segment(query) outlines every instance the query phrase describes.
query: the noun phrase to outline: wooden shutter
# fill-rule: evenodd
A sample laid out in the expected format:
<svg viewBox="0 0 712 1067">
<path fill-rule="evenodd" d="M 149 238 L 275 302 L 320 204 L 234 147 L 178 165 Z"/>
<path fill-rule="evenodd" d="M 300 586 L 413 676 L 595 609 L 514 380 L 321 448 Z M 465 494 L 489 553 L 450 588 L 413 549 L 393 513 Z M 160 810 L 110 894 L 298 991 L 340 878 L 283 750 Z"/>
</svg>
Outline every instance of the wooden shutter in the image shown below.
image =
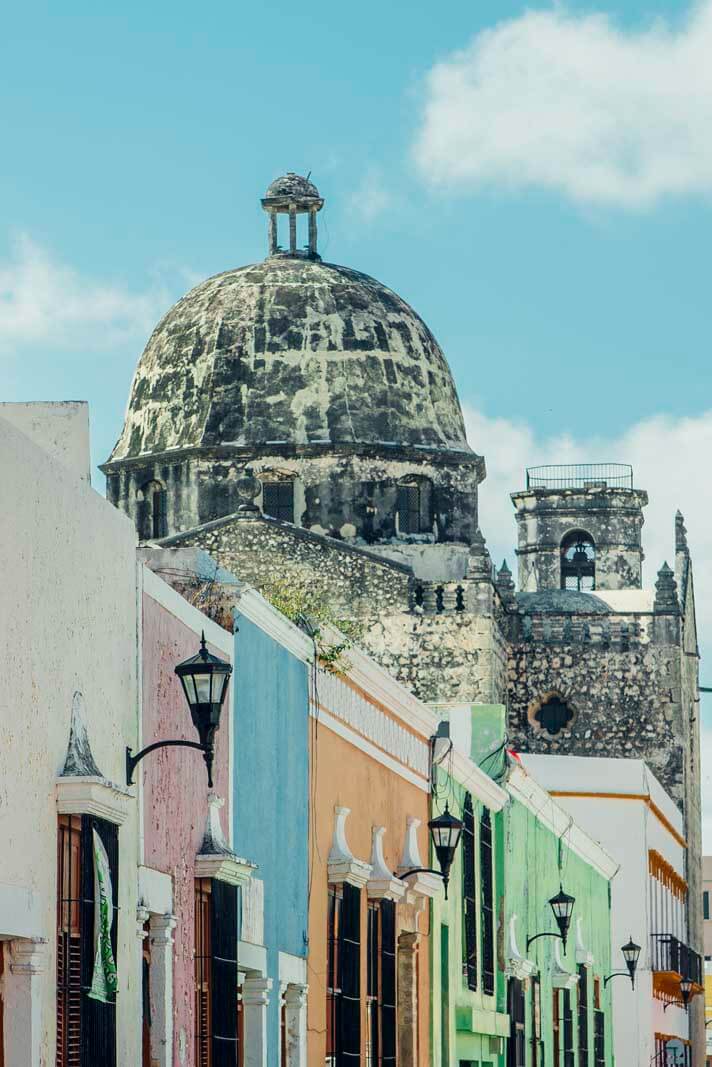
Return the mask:
<svg viewBox="0 0 712 1067">
<path fill-rule="evenodd" d="M 167 535 L 167 493 L 165 489 L 161 488 L 155 488 L 152 497 L 152 536 L 155 538 L 161 538 Z"/>
<path fill-rule="evenodd" d="M 399 533 L 420 533 L 420 490 L 418 485 L 399 485 L 398 490 L 398 505 Z"/>
<path fill-rule="evenodd" d="M 330 886 L 328 896 L 327 959 L 327 990 L 326 1063 L 327 1067 L 335 1067 L 337 1060 L 337 1042 L 340 1029 L 340 1009 L 341 1003 L 340 964 L 341 918 L 342 890 L 337 886 Z"/>
<path fill-rule="evenodd" d="M 211 923 L 211 898 L 212 883 L 210 879 L 197 879 L 195 883 L 194 910 L 194 990 L 195 996 L 194 1019 L 194 1067 L 212 1067 L 212 1049 L 210 1037 L 212 1029 L 211 1006 L 212 966 Z"/>
<path fill-rule="evenodd" d="M 345 882 L 343 886 L 339 953 L 340 987 L 341 991 L 339 1016 L 337 1020 L 336 1047 L 336 1067 L 353 1067 L 360 1063 L 361 1049 L 360 950 L 361 908 L 361 890 Z"/>
<path fill-rule="evenodd" d="M 531 1067 L 539 1067 L 543 1062 L 540 1045 L 541 1037 L 541 988 L 539 976 L 532 976 L 531 981 Z M 585 1063 L 580 1067 L 588 1067 Z"/>
<path fill-rule="evenodd" d="M 563 1027 L 564 1049 L 564 1067 L 574 1067 L 575 1062 L 574 1057 L 573 1018 L 571 993 L 569 989 L 563 990 Z"/>
<path fill-rule="evenodd" d="M 468 988 L 472 990 L 477 990 L 477 928 L 475 886 L 475 827 L 471 794 L 467 793 L 463 805 L 463 834 L 462 838 L 463 888 L 463 966 Z"/>
<path fill-rule="evenodd" d="M 375 1067 L 379 1064 L 380 1046 L 380 995 L 381 991 L 380 980 L 380 911 L 379 902 L 369 902 L 367 916 L 367 979 L 366 1002 L 367 1010 L 366 1067 Z"/>
<path fill-rule="evenodd" d="M 56 1006 L 56 1067 L 81 1067 L 81 1020 L 82 992 L 80 912 L 81 908 L 81 816 L 59 816 L 58 828 L 57 897 L 57 983 Z"/>
<path fill-rule="evenodd" d="M 510 1033 L 507 1054 L 507 1067 L 525 1067 L 526 1060 L 525 1029 L 525 1023 L 526 1013 L 524 991 L 522 982 L 515 978 L 510 978 L 508 985 L 508 1010 L 510 1018 Z"/>
<path fill-rule="evenodd" d="M 578 970 L 579 979 L 578 986 L 578 1034 L 579 1056 L 579 1067 L 588 1067 L 588 1049 L 589 1045 L 588 1038 L 589 1031 L 588 1008 L 588 968 L 584 965 L 579 965 Z"/>
<path fill-rule="evenodd" d="M 117 957 L 117 931 L 119 880 L 118 845 L 118 827 L 112 823 L 84 814 L 81 818 L 81 904 L 80 908 L 82 989 L 85 994 L 91 987 L 94 964 L 94 915 L 95 911 L 94 878 L 93 831 L 98 832 L 107 854 L 113 890 L 113 913 L 111 923 L 111 940 L 115 961 Z M 116 1067 L 116 1002 L 104 1003 L 83 994 L 81 1010 L 81 1067 L 94 1067 L 100 1063 L 103 1067 Z"/>
<path fill-rule="evenodd" d="M 483 992 L 488 995 L 493 995 L 495 991 L 494 913 L 494 887 L 491 815 L 488 809 L 484 807 L 480 822 L 480 857 L 481 879 L 482 917 L 482 966 Z"/>
<path fill-rule="evenodd" d="M 382 900 L 380 904 L 381 929 L 380 948 L 381 1029 L 380 1042 L 381 1057 L 378 1067 L 395 1067 L 397 1054 L 396 1007 L 396 904 L 389 900 Z"/>
<path fill-rule="evenodd" d="M 212 1067 L 237 1067 L 237 996 L 238 974 L 237 947 L 237 887 L 214 879 L 212 885 L 210 912 L 212 957 L 211 962 L 212 1007 Z"/>
</svg>

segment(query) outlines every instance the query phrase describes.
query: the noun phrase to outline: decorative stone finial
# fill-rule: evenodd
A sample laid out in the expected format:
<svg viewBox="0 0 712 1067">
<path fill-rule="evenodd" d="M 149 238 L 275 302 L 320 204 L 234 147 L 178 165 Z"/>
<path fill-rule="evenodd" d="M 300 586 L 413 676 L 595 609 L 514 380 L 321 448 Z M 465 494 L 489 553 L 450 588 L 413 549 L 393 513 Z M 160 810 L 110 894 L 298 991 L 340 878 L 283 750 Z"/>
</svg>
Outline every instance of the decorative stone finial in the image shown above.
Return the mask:
<svg viewBox="0 0 712 1067">
<path fill-rule="evenodd" d="M 504 560 L 502 565 L 496 576 L 496 586 L 504 603 L 508 605 L 515 603 L 515 584 L 506 560 Z"/>
<path fill-rule="evenodd" d="M 673 572 L 666 561 L 658 572 L 657 580 L 655 585 L 656 591 L 654 605 L 654 612 L 668 614 L 679 612 L 679 603 L 677 595 L 677 585 Z"/>
<path fill-rule="evenodd" d="M 473 537 L 471 545 L 468 563 L 467 578 L 472 579 L 491 578 L 493 569 L 490 555 L 486 545 L 485 539 L 479 527 L 478 527 Z"/>
<path fill-rule="evenodd" d="M 214 793 L 210 793 L 208 797 L 208 811 L 205 831 L 199 854 L 212 855 L 224 854 L 233 855 L 232 851 L 227 843 L 221 823 L 220 812 L 225 803 L 223 798 Z"/>
<path fill-rule="evenodd" d="M 688 553 L 687 532 L 684 522 L 684 518 L 680 510 L 677 510 L 675 518 L 675 546 L 676 552 Z"/>
<path fill-rule="evenodd" d="M 262 488 L 261 482 L 254 475 L 252 469 L 246 467 L 243 471 L 242 476 L 235 484 L 236 493 L 240 502 L 238 506 L 238 513 L 247 517 L 253 517 L 260 514 L 260 508 L 254 503 Z"/>
<path fill-rule="evenodd" d="M 103 777 L 94 759 L 88 735 L 83 694 L 77 690 L 73 695 L 69 740 L 65 761 L 60 777 L 90 776 L 95 777 Z"/>
</svg>

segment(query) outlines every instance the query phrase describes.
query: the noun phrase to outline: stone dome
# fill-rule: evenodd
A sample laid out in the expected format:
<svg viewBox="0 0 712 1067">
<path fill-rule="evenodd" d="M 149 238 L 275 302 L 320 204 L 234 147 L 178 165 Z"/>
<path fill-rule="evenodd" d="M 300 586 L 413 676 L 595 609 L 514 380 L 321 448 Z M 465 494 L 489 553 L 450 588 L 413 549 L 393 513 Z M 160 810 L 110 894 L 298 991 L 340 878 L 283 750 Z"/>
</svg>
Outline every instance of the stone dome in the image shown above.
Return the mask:
<svg viewBox="0 0 712 1067">
<path fill-rule="evenodd" d="M 229 271 L 204 281 L 181 299 L 157 325 L 139 362 L 133 381 L 125 424 L 110 461 L 171 450 L 224 445 L 251 447 L 269 444 L 397 445 L 469 453 L 460 406 L 450 371 L 440 347 L 425 323 L 402 298 L 369 276 L 347 268 L 299 257 L 273 256 L 261 263 Z"/>
<path fill-rule="evenodd" d="M 286 197 L 319 199 L 319 193 L 316 187 L 309 179 L 291 172 L 274 180 L 268 187 L 264 199 L 269 199 Z"/>
</svg>

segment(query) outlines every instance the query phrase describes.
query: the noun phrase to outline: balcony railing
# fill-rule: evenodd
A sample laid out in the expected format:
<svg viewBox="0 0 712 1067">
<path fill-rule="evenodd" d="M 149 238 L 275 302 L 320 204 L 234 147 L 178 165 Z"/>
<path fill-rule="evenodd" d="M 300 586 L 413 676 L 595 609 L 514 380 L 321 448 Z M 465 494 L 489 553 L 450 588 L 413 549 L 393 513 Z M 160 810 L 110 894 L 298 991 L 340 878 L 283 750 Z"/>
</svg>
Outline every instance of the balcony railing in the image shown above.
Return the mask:
<svg viewBox="0 0 712 1067">
<path fill-rule="evenodd" d="M 538 466 L 527 468 L 527 489 L 548 489 L 633 488 L 633 471 L 630 464 L 608 463 L 606 464 L 570 464 Z"/>
<path fill-rule="evenodd" d="M 652 971 L 678 975 L 682 979 L 687 979 L 700 986 L 703 984 L 702 965 L 702 957 L 674 936 L 667 934 L 652 934 Z"/>
</svg>

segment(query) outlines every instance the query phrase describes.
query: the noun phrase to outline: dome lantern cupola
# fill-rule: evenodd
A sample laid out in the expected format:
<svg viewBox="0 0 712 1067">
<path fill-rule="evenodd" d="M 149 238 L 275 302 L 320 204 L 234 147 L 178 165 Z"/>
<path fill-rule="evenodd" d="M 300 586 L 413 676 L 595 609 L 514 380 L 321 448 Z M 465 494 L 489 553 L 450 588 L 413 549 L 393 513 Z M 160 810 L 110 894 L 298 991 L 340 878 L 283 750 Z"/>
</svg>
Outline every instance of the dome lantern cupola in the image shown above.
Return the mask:
<svg viewBox="0 0 712 1067">
<path fill-rule="evenodd" d="M 269 215 L 269 256 L 299 256 L 310 259 L 320 259 L 317 250 L 317 213 L 323 207 L 324 201 L 320 196 L 317 187 L 308 179 L 291 171 L 270 183 L 262 202 L 262 207 Z M 308 244 L 304 250 L 297 250 L 297 214 L 308 214 Z M 281 213 L 289 216 L 289 249 L 286 253 L 278 244 L 278 217 Z"/>
</svg>

